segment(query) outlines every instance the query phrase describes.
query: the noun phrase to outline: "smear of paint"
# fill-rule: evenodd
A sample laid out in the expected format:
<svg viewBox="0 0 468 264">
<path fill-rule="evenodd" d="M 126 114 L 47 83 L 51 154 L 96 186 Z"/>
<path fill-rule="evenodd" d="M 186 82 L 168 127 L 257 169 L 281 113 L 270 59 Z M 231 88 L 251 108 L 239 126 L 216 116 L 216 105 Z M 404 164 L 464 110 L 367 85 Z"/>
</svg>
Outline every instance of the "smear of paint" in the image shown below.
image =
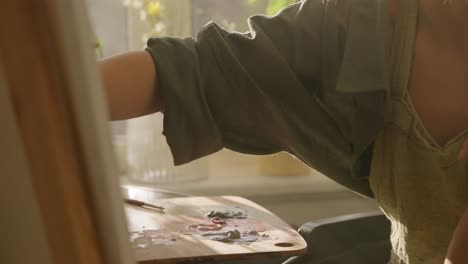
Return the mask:
<svg viewBox="0 0 468 264">
<path fill-rule="evenodd" d="M 226 224 L 226 221 L 219 217 L 215 217 L 210 220 L 213 224 L 217 224 L 224 225 Z"/>
<path fill-rule="evenodd" d="M 256 238 L 252 238 L 242 237 L 240 232 L 237 230 L 231 230 L 231 231 L 220 233 L 207 233 L 202 235 L 202 236 L 207 237 L 214 241 L 230 243 L 238 242 L 242 243 L 243 242 L 252 242 L 256 241 Z"/>
<path fill-rule="evenodd" d="M 248 230 L 244 232 L 240 232 L 239 230 L 232 230 L 227 232 L 207 233 L 206 233 L 201 236 L 211 240 L 225 243 L 246 244 L 262 240 L 266 240 L 270 237 L 268 235 L 264 236 L 259 234 L 257 231 L 253 230 Z"/>
<path fill-rule="evenodd" d="M 205 215 L 208 217 L 213 218 L 218 217 L 216 218 L 227 219 L 242 219 L 247 218 L 248 214 L 245 212 L 243 211 L 230 210 L 226 211 L 211 211 Z"/>
<path fill-rule="evenodd" d="M 164 231 L 158 230 L 146 230 L 139 232 L 130 232 L 130 241 L 134 248 L 139 248 L 141 249 L 148 248 L 155 245 L 174 245 L 182 238 L 178 234 L 174 233 L 168 233 Z"/>
<path fill-rule="evenodd" d="M 196 229 L 199 231 L 217 231 L 222 229 L 223 227 L 223 225 L 219 224 L 196 224 L 188 226 L 191 229 Z"/>
<path fill-rule="evenodd" d="M 227 238 L 235 239 L 239 239 L 241 236 L 240 232 L 237 230 L 233 230 L 231 231 L 220 233 L 207 233 L 202 235 L 205 236 L 223 236 Z"/>
<path fill-rule="evenodd" d="M 258 235 L 259 233 L 255 230 L 250 230 L 245 233 L 245 234 L 254 235 Z"/>
</svg>

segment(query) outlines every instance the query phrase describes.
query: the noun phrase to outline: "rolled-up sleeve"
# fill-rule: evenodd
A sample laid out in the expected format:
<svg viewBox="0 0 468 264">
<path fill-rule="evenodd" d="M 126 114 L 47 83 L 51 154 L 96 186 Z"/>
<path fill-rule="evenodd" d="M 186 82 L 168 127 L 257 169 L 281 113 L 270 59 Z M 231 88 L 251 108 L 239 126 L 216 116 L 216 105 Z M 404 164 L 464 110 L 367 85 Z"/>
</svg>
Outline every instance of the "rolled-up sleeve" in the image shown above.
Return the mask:
<svg viewBox="0 0 468 264">
<path fill-rule="evenodd" d="M 320 66 L 321 26 L 324 7 L 322 0 L 309 0 L 288 7 L 274 17 L 256 16 L 249 19 L 250 32 L 244 33 L 230 33 L 213 23 L 206 26 L 198 35 L 196 39 L 160 38 L 149 40 L 147 50 L 153 57 L 157 67 L 160 88 L 164 102 L 164 134 L 171 149 L 176 166 L 215 152 L 225 147 L 239 152 L 251 154 L 269 154 L 284 150 L 291 151 L 306 131 L 291 133 L 291 127 L 306 116 L 314 103 L 313 96 L 314 90 L 320 83 Z"/>
</svg>

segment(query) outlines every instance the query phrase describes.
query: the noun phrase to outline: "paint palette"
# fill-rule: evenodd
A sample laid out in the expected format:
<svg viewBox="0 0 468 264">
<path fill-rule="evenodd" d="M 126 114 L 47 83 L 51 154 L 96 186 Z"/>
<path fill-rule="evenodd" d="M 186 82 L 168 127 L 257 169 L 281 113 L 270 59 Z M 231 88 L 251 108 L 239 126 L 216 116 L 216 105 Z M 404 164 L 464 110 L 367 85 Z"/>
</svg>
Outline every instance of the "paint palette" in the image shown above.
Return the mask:
<svg viewBox="0 0 468 264">
<path fill-rule="evenodd" d="M 253 257 L 291 256 L 304 254 L 306 250 L 306 243 L 298 233 L 282 220 L 264 208 L 244 198 L 233 196 L 224 196 L 220 197 L 196 197 L 178 198 L 158 200 L 156 204 L 165 207 L 165 213 L 132 206 L 125 207 L 129 224 L 130 240 L 137 261 L 145 264 L 156 263 L 196 262 L 237 259 Z"/>
</svg>

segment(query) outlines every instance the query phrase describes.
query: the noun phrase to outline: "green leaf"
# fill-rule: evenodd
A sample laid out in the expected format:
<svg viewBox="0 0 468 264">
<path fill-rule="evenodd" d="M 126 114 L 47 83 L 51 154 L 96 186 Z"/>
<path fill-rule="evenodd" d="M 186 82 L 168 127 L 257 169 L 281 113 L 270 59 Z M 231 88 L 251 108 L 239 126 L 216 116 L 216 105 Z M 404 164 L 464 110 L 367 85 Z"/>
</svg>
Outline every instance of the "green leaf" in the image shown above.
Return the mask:
<svg viewBox="0 0 468 264">
<path fill-rule="evenodd" d="M 266 12 L 267 10 L 267 14 L 271 15 L 275 14 L 281 10 L 283 8 L 290 4 L 297 2 L 299 0 L 269 0 L 269 2 Z"/>
</svg>

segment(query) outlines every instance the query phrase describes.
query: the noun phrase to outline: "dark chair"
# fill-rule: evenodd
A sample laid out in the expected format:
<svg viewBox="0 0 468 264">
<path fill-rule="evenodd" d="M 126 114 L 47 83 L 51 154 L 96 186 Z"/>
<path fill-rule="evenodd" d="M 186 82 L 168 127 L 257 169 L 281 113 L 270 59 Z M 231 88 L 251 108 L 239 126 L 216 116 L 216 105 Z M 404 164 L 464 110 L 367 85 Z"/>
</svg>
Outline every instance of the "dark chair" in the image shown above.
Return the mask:
<svg viewBox="0 0 468 264">
<path fill-rule="evenodd" d="M 299 233 L 303 236 L 308 245 L 308 250 L 307 254 L 303 256 L 293 257 L 286 260 L 282 258 L 261 259 L 239 260 L 234 261 L 214 262 L 217 264 L 385 264 L 389 261 L 391 249 L 390 239 L 390 223 L 382 213 L 378 212 L 372 212 L 368 213 L 362 213 L 330 218 L 306 223 L 299 229 Z"/>
<path fill-rule="evenodd" d="M 373 212 L 369 213 L 363 213 L 344 216 L 306 223 L 298 230 L 307 242 L 308 246 L 308 251 L 306 255 L 288 259 L 282 264 L 384 264 L 388 262 L 390 258 L 391 247 L 390 240 L 390 223 L 382 213 L 378 212 Z"/>
</svg>

